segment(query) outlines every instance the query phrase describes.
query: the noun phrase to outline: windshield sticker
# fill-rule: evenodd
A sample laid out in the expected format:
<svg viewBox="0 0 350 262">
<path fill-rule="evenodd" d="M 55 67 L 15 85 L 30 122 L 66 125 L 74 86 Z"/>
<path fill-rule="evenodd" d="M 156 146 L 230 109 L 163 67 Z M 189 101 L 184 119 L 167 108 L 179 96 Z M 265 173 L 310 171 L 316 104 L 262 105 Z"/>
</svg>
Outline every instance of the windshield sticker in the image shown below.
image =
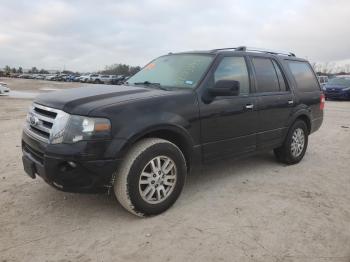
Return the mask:
<svg viewBox="0 0 350 262">
<path fill-rule="evenodd" d="M 185 84 L 190 85 L 194 84 L 193 83 L 193 81 L 187 80 L 186 79 Z"/>
<path fill-rule="evenodd" d="M 145 69 L 150 70 L 154 68 L 155 68 L 156 64 L 155 63 L 152 63 L 148 64 L 145 68 Z"/>
</svg>

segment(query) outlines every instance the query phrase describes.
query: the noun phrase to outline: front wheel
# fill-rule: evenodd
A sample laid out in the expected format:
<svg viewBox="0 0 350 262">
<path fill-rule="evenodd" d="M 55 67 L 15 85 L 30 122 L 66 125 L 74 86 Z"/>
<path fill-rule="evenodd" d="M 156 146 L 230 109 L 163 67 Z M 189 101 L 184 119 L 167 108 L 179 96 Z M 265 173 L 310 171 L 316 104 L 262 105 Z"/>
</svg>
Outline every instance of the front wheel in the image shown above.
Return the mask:
<svg viewBox="0 0 350 262">
<path fill-rule="evenodd" d="M 283 144 L 281 147 L 274 149 L 275 157 L 281 162 L 288 164 L 295 164 L 301 161 L 305 154 L 307 148 L 308 142 L 308 130 L 305 122 L 301 120 L 297 120 L 291 127 Z"/>
<path fill-rule="evenodd" d="M 180 149 L 172 143 L 166 140 L 155 138 L 149 138 L 141 140 L 130 149 L 116 174 L 116 178 L 114 186 L 114 191 L 117 198 L 121 205 L 130 212 L 138 216 L 148 216 L 160 214 L 172 206 L 179 196 L 183 188 L 187 172 L 186 161 Z"/>
</svg>

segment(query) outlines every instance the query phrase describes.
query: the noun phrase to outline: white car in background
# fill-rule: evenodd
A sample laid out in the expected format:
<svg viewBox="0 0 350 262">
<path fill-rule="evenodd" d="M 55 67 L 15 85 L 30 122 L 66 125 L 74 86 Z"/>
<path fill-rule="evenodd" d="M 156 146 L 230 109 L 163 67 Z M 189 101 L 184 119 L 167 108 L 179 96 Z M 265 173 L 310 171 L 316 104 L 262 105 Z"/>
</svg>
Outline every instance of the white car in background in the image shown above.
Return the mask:
<svg viewBox="0 0 350 262">
<path fill-rule="evenodd" d="M 10 89 L 8 88 L 6 83 L 0 82 L 0 95 L 7 94 L 10 92 Z"/>
<path fill-rule="evenodd" d="M 87 74 L 89 75 L 84 75 L 80 76 L 80 82 L 87 83 L 91 81 L 91 77 L 94 77 L 99 75 L 93 74 Z"/>
<path fill-rule="evenodd" d="M 98 75 L 97 77 L 93 78 L 91 78 L 92 82 L 91 80 L 92 83 L 101 84 L 111 84 L 114 79 L 117 79 L 117 76 L 113 75 Z"/>
<path fill-rule="evenodd" d="M 57 74 L 53 74 L 55 75 L 49 75 L 45 76 L 45 80 L 50 80 L 50 81 L 54 80 L 57 76 Z"/>
</svg>

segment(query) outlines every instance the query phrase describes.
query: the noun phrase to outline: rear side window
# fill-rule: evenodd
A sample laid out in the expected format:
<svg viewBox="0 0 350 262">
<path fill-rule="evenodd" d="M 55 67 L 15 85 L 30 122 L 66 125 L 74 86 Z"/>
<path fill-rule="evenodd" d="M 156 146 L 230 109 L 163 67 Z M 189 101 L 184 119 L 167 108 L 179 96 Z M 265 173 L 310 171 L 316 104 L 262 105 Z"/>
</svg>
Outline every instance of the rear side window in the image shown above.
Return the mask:
<svg viewBox="0 0 350 262">
<path fill-rule="evenodd" d="M 294 61 L 288 61 L 288 64 L 291 71 L 296 82 L 298 90 L 304 92 L 319 90 L 318 80 L 316 78 L 312 70 L 310 65 L 306 62 Z"/>
<path fill-rule="evenodd" d="M 257 84 L 257 88 L 258 92 L 278 92 L 280 91 L 279 82 L 275 68 L 271 60 L 266 58 L 252 58 L 252 61 L 254 66 Z"/>
</svg>

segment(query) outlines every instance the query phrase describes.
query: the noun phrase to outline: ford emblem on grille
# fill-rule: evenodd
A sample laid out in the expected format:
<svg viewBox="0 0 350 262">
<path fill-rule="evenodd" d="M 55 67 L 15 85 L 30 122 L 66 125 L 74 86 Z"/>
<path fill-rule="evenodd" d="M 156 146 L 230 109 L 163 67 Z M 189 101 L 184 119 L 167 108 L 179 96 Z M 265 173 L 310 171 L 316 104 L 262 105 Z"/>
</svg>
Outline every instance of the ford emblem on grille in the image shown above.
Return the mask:
<svg viewBox="0 0 350 262">
<path fill-rule="evenodd" d="M 38 125 L 40 121 L 36 116 L 32 115 L 29 117 L 29 121 L 31 125 L 36 126 Z"/>
</svg>

